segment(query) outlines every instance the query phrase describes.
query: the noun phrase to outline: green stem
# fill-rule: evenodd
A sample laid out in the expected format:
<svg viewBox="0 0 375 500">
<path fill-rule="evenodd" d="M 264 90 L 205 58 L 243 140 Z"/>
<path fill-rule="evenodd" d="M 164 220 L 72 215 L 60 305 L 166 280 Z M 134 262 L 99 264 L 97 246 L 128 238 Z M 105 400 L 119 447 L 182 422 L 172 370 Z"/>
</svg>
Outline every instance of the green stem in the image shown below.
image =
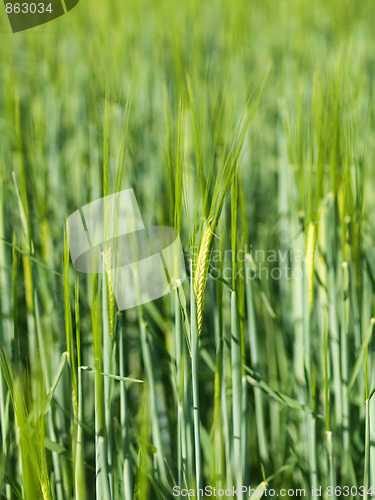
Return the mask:
<svg viewBox="0 0 375 500">
<path fill-rule="evenodd" d="M 130 448 L 129 421 L 129 413 L 126 383 L 124 381 L 121 383 L 120 396 L 120 410 L 121 426 L 123 434 L 123 441 L 124 459 L 123 472 L 124 486 L 125 500 L 133 500 L 133 483 L 134 481 L 132 468 Z M 119 327 L 120 336 L 119 343 L 119 350 L 120 376 L 124 377 L 126 373 L 124 345 L 124 338 L 125 332 Z"/>
<path fill-rule="evenodd" d="M 146 376 L 149 388 L 150 404 L 150 409 L 152 417 L 152 432 L 154 443 L 157 449 L 156 456 L 159 471 L 162 481 L 165 481 L 167 477 L 166 472 L 165 458 L 163 442 L 161 437 L 160 420 L 158 416 L 157 398 L 153 364 L 152 365 L 152 360 L 150 342 L 150 338 L 147 332 L 146 323 L 140 314 L 139 322 L 141 337 L 142 352 Z"/>
<path fill-rule="evenodd" d="M 233 427 L 233 453 L 232 460 L 234 477 L 236 478 L 236 487 L 242 486 L 242 455 L 241 451 L 242 447 L 241 437 L 242 403 L 242 367 L 241 344 L 237 303 L 237 298 L 235 292 L 232 292 L 231 297 L 231 350 L 232 372 L 232 405 Z M 244 498 L 241 491 L 239 498 Z"/>
<path fill-rule="evenodd" d="M 257 327 L 253 291 L 253 283 L 250 274 L 249 264 L 246 260 L 246 288 L 247 310 L 248 317 L 247 326 L 249 338 L 251 367 L 259 374 L 259 360 L 257 334 Z M 263 405 L 263 394 L 260 388 L 254 387 L 254 398 L 257 433 L 258 442 L 260 457 L 262 463 L 266 471 L 268 470 L 269 458 L 264 418 Z"/>
<path fill-rule="evenodd" d="M 193 403 L 194 436 L 195 450 L 195 471 L 197 495 L 198 500 L 201 498 L 200 492 L 202 481 L 201 459 L 200 442 L 200 423 L 199 400 L 199 388 L 198 375 L 199 371 L 198 367 L 199 345 L 198 331 L 194 285 L 193 279 L 191 279 L 190 299 L 191 315 L 190 319 L 191 327 L 191 343 L 192 365 L 192 381 Z M 190 267 L 191 276 L 193 276 L 193 266 L 191 260 Z"/>
</svg>

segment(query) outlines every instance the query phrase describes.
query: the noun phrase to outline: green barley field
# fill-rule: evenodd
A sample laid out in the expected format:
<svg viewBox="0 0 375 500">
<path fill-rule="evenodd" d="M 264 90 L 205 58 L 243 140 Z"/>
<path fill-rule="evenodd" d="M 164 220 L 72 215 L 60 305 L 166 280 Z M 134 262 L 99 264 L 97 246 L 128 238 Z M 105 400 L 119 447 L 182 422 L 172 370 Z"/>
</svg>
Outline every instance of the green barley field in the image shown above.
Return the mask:
<svg viewBox="0 0 375 500">
<path fill-rule="evenodd" d="M 375 5 L 372 1 L 234 0 L 82 1 L 71 12 L 43 26 L 12 34 L 4 7 L 0 8 L 0 499 L 51 500 L 132 500 L 221 497 L 253 500 L 266 497 L 375 498 L 375 343 L 373 338 L 375 295 L 375 39 L 374 35 Z M 187 277 L 173 292 L 146 304 L 119 312 L 109 272 L 84 274 L 73 268 L 66 229 L 67 216 L 89 202 L 132 187 L 146 226 L 173 226 L 180 234 Z"/>
</svg>

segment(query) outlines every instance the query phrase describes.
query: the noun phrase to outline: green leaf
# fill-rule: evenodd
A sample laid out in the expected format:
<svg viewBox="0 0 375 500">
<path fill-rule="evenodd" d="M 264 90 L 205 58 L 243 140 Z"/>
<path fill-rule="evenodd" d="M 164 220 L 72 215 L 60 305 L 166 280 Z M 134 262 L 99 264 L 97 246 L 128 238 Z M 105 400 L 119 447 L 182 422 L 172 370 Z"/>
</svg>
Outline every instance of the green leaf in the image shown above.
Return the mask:
<svg viewBox="0 0 375 500">
<path fill-rule="evenodd" d="M 54 379 L 50 389 L 49 390 L 47 396 L 44 410 L 44 414 L 47 412 L 49 407 L 51 403 L 52 398 L 63 371 L 65 365 L 68 357 L 68 353 L 64 352 L 61 357 L 60 363 Z"/>
<path fill-rule="evenodd" d="M 45 448 L 49 450 L 58 454 L 61 454 L 67 451 L 63 446 L 47 437 L 46 438 L 45 436 L 44 441 Z"/>
<path fill-rule="evenodd" d="M 111 374 L 100 372 L 101 375 L 120 381 L 136 383 L 143 383 L 144 381 L 142 380 L 129 377 L 119 376 L 120 375 Z M 94 369 L 92 367 L 88 366 L 81 366 L 80 368 L 85 371 L 94 373 Z"/>
<path fill-rule="evenodd" d="M 375 322 L 375 318 L 372 318 L 368 329 L 365 335 L 360 349 L 356 360 L 354 366 L 352 375 L 347 391 L 348 392 L 351 390 L 357 377 L 363 362 L 366 350 L 368 346 L 371 339 L 373 328 Z"/>
<path fill-rule="evenodd" d="M 261 389 L 271 397 L 280 403 L 287 406 L 292 409 L 307 412 L 305 413 L 315 414 L 317 418 L 323 418 L 323 416 L 315 413 L 312 409 L 300 403 L 296 400 L 286 395 L 279 391 L 273 389 L 258 375 L 254 371 L 248 367 L 244 366 L 245 371 L 249 374 L 246 378 L 249 384 L 253 386 L 258 387 Z"/>
<path fill-rule="evenodd" d="M 255 492 L 250 496 L 250 500 L 259 500 L 263 495 L 268 483 L 264 481 L 263 481 L 255 488 Z"/>
</svg>

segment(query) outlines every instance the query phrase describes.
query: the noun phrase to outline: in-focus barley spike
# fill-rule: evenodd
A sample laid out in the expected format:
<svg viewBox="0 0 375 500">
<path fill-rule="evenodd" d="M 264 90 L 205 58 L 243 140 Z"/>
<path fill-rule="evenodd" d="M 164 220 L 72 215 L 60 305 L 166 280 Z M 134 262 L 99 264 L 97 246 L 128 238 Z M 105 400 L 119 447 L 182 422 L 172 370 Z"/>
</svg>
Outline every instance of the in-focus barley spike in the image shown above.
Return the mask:
<svg viewBox="0 0 375 500">
<path fill-rule="evenodd" d="M 205 289 L 212 244 L 214 234 L 212 228 L 212 216 L 207 221 L 199 252 L 196 266 L 194 282 L 194 289 L 197 307 L 197 317 L 198 335 L 200 335 L 202 326 L 204 302 L 204 293 Z"/>
</svg>

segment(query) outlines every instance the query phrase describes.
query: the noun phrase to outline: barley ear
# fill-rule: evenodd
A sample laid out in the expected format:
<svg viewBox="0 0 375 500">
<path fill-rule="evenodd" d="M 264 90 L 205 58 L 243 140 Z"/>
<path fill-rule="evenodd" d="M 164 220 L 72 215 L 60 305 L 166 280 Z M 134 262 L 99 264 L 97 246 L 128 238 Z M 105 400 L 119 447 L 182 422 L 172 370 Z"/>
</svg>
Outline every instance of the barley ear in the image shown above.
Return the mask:
<svg viewBox="0 0 375 500">
<path fill-rule="evenodd" d="M 194 281 L 194 287 L 197 309 L 197 315 L 198 335 L 200 335 L 202 326 L 204 302 L 204 295 L 211 251 L 214 233 L 211 226 L 212 218 L 211 216 L 207 222 L 199 252 L 196 267 Z"/>
</svg>

